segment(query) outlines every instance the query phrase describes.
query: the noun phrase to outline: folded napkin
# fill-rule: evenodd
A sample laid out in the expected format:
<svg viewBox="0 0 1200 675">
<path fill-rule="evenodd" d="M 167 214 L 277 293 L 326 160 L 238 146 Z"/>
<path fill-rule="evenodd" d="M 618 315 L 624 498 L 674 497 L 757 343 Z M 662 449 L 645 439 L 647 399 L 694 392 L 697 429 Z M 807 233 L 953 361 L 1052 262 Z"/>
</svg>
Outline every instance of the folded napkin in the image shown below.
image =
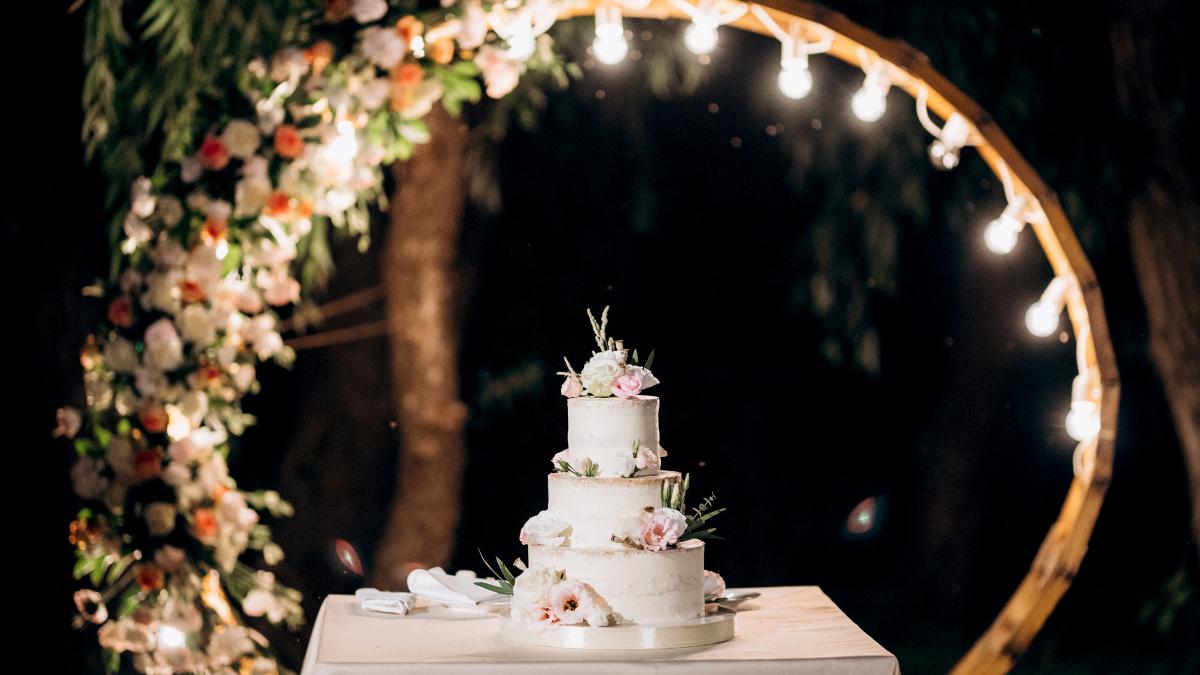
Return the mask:
<svg viewBox="0 0 1200 675">
<path fill-rule="evenodd" d="M 407 577 L 407 585 L 412 593 L 432 602 L 452 607 L 469 608 L 497 601 L 502 595 L 475 585 L 477 579 L 473 572 L 461 571 L 455 575 L 447 574 L 440 566 L 424 570 L 415 570 Z"/>
<path fill-rule="evenodd" d="M 403 592 L 386 592 L 371 588 L 357 589 L 355 594 L 360 606 L 364 610 L 392 614 L 406 615 L 415 607 L 416 597 L 413 593 Z"/>
</svg>

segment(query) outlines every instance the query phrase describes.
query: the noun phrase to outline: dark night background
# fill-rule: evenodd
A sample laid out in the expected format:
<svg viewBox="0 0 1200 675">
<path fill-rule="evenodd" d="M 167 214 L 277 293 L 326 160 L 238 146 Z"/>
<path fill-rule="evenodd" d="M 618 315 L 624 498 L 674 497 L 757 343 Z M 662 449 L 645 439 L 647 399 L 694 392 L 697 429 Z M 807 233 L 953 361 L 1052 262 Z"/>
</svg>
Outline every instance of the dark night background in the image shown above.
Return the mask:
<svg viewBox="0 0 1200 675">
<path fill-rule="evenodd" d="M 1028 230 L 1011 256 L 993 256 L 981 245 L 982 226 L 1004 206 L 1002 192 L 973 151 L 953 173 L 936 173 L 923 154 L 927 141 L 906 95 L 894 91 L 882 122 L 864 125 L 847 112 L 862 73 L 829 58 L 814 58 L 814 93 L 799 103 L 782 98 L 775 84 L 778 43 L 729 30 L 697 81 L 662 90 L 649 74 L 654 60 L 674 58 L 644 40 L 678 42 L 679 25 L 629 22 L 646 57 L 611 70 L 592 68 L 566 92 L 554 92 L 534 129 L 512 128 L 493 153 L 502 209 L 472 207 L 464 228 L 463 264 L 472 288 L 463 309 L 462 395 L 470 410 L 465 498 L 454 567 L 479 567 L 476 549 L 515 558 L 520 523 L 544 506 L 547 459 L 565 444 L 566 414 L 553 374 L 565 353 L 579 366 L 590 350 L 584 307 L 613 306 L 610 332 L 646 352 L 655 349 L 667 467 L 691 472 L 698 491 L 718 493 L 724 541 L 709 546 L 708 565 L 733 585 L 818 584 L 910 673 L 945 671 L 991 621 L 1027 569 L 1070 483 L 1072 443 L 1062 428 L 1075 367 L 1073 345 L 1029 336 L 1022 313 L 1050 278 L 1049 267 Z M 1101 280 L 1123 384 L 1113 481 L 1080 575 L 1017 668 L 1018 672 L 1183 672 L 1200 667 L 1200 619 L 1194 602 L 1165 624 L 1156 609 L 1197 591 L 1195 547 L 1189 536 L 1186 476 L 1161 387 L 1146 353 L 1146 324 L 1124 229 L 1126 188 L 1150 163 L 1144 132 L 1114 104 L 1111 28 L 1130 9 L 1118 3 L 967 2 L 934 6 L 860 0 L 829 4 L 876 32 L 909 41 L 991 114 L 1062 199 Z M 78 348 L 95 311 L 77 291 L 107 266 L 102 175 L 83 165 L 79 143 L 80 21 L 53 6 L 26 20 L 46 37 L 23 52 L 31 82 L 16 85 L 35 131 L 18 130 L 18 151 L 33 160 L 5 200 L 7 285 L 18 312 L 7 323 L 15 340 L 15 483 L 30 485 L 13 516 L 30 530 L 12 549 L 34 573 L 32 602 L 66 673 L 92 668 L 94 635 L 70 632 L 69 455 L 48 439 L 55 407 L 79 397 Z M 334 539 L 351 541 L 368 564 L 389 504 L 396 461 L 384 341 L 302 352 L 294 371 L 262 369 L 263 393 L 246 404 L 261 420 L 234 452 L 233 474 L 243 486 L 275 486 L 298 506 L 295 518 L 275 525 L 288 557 L 278 573 L 305 593 L 310 621 L 325 594 L 351 592 L 361 584 L 333 558 Z M 1170 70 L 1184 72 L 1182 35 L 1196 22 L 1183 3 L 1161 2 L 1148 15 Z M 344 246 L 330 297 L 379 283 L 378 259 Z M 877 509 L 874 529 L 857 537 L 846 532 L 847 517 L 868 497 Z M 298 668 L 307 634 L 281 639 L 285 659 Z M 1175 91 L 1182 109 L 1193 109 L 1194 90 Z M 331 326 L 379 318 L 373 309 Z"/>
</svg>

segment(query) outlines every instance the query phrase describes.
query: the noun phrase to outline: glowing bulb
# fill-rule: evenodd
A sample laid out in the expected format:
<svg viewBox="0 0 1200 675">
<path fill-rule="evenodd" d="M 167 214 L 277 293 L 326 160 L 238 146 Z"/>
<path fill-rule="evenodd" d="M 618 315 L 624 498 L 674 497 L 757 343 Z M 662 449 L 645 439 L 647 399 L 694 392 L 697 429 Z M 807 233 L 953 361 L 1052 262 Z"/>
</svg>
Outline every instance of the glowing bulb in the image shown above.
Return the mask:
<svg viewBox="0 0 1200 675">
<path fill-rule="evenodd" d="M 685 43 L 689 50 L 698 55 L 706 54 L 712 52 L 716 47 L 718 40 L 717 26 L 714 22 L 701 20 L 697 17 L 685 31 Z"/>
<path fill-rule="evenodd" d="M 227 256 L 229 252 L 229 245 L 227 240 L 221 239 L 217 244 L 215 248 L 215 255 L 218 260 L 224 260 Z"/>
<path fill-rule="evenodd" d="M 1058 327 L 1060 310 L 1039 301 L 1030 306 L 1025 316 L 1026 326 L 1031 333 L 1038 337 L 1047 337 L 1054 333 Z"/>
<path fill-rule="evenodd" d="M 1076 401 L 1071 404 L 1070 410 L 1066 417 L 1065 425 L 1068 435 L 1075 440 L 1081 442 L 1090 440 L 1100 432 L 1101 424 L 1098 407 L 1094 401 Z"/>
<path fill-rule="evenodd" d="M 168 649 L 178 649 L 186 646 L 186 634 L 179 629 L 173 626 L 164 624 L 160 626 L 157 632 L 157 640 L 159 648 Z"/>
<path fill-rule="evenodd" d="M 965 117 L 957 113 L 952 113 L 941 130 L 939 138 L 930 145 L 928 151 L 930 159 L 936 168 L 943 170 L 950 170 L 956 167 L 959 163 L 961 151 L 966 145 L 969 139 L 970 131 L 970 126 Z"/>
<path fill-rule="evenodd" d="M 628 52 L 628 44 L 625 38 L 619 9 L 614 6 L 601 6 L 596 13 L 595 38 L 593 44 L 593 52 L 598 61 L 607 65 L 614 65 L 624 59 Z"/>
<path fill-rule="evenodd" d="M 857 118 L 865 122 L 875 122 L 882 117 L 886 109 L 886 98 L 892 84 L 888 79 L 885 64 L 879 63 L 866 72 L 867 73 L 862 86 L 852 99 L 852 109 Z"/>
<path fill-rule="evenodd" d="M 799 100 L 810 94 L 813 84 L 812 75 L 808 69 L 806 59 L 788 59 L 781 62 L 781 70 L 778 78 L 779 86 L 783 94 L 789 98 Z"/>
<path fill-rule="evenodd" d="M 1014 249 L 1017 242 L 1019 233 L 1024 228 L 1024 221 L 1021 216 L 1026 200 L 1019 196 L 1008 204 L 1000 216 L 989 223 L 984 234 L 985 243 L 992 252 L 1003 255 L 1009 253 Z"/>
</svg>

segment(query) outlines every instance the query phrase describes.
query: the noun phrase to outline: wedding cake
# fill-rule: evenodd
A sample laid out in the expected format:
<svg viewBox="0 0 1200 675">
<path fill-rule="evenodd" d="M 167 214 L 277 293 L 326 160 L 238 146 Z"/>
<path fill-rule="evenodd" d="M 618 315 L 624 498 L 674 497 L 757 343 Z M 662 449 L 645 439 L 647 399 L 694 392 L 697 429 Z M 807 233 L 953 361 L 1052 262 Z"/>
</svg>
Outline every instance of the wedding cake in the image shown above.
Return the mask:
<svg viewBox="0 0 1200 675">
<path fill-rule="evenodd" d="M 704 539 L 713 535 L 708 520 L 724 509 L 713 509 L 711 496 L 684 515 L 689 478 L 660 467 L 665 453 L 659 439 L 659 399 L 641 392 L 659 383 L 650 370 L 653 352 L 643 365 L 622 343 L 607 336 L 607 307 L 599 321 L 588 311 L 598 349 L 579 372 L 568 361 L 561 390 L 567 401 L 568 447 L 551 459 L 554 470 L 548 477 L 548 508 L 527 520 L 518 539 L 528 546 L 527 564 L 516 562 L 521 574 L 515 576 L 499 561 L 501 581 L 479 584 L 513 596 L 503 632 L 509 639 L 565 647 L 627 648 L 695 645 L 721 641 L 733 637 L 732 615 L 726 611 L 714 621 L 718 610 L 713 601 L 726 590 L 720 576 L 704 570 Z M 629 640 L 615 639 L 621 632 L 646 627 L 671 630 L 656 636 L 635 635 Z"/>
</svg>

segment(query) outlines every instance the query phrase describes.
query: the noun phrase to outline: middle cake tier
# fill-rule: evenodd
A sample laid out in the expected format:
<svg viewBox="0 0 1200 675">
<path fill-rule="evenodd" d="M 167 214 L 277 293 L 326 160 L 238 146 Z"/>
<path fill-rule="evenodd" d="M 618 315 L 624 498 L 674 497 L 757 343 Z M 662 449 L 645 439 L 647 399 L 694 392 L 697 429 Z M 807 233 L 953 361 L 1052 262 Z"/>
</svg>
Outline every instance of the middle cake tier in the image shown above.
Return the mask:
<svg viewBox="0 0 1200 675">
<path fill-rule="evenodd" d="M 548 475 L 548 509 L 562 516 L 571 525 L 570 548 L 588 547 L 616 549 L 624 546 L 611 540 L 613 535 L 625 531 L 624 525 L 631 519 L 639 519 L 647 507 L 660 508 L 663 485 L 681 483 L 681 473 L 673 471 L 663 471 L 651 476 L 620 478 L 599 478 L 579 477 L 563 472 Z"/>
</svg>

